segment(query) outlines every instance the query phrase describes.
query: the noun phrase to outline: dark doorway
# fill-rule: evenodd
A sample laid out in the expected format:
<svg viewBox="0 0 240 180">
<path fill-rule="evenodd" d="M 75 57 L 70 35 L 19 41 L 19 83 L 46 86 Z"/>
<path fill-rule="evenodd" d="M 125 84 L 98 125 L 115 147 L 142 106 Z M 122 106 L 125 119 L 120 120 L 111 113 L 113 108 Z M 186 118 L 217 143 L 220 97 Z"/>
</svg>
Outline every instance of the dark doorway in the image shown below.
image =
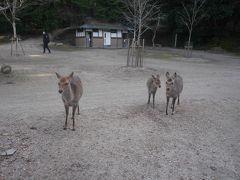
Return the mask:
<svg viewBox="0 0 240 180">
<path fill-rule="evenodd" d="M 92 32 L 86 32 L 86 47 L 92 47 Z"/>
<path fill-rule="evenodd" d="M 122 33 L 122 42 L 123 40 L 122 45 L 123 48 L 127 48 L 128 46 L 128 34 L 126 33 Z"/>
</svg>

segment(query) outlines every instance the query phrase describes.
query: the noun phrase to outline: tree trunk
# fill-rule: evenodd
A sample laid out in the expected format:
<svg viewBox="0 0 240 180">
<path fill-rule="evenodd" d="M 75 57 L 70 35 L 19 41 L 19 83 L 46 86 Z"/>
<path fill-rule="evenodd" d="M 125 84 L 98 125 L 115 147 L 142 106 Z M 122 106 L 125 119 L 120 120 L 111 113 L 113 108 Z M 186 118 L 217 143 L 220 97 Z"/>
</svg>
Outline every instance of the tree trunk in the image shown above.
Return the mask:
<svg viewBox="0 0 240 180">
<path fill-rule="evenodd" d="M 16 25 L 16 21 L 15 23 L 16 17 L 16 12 L 17 0 L 13 0 L 12 13 L 12 20 L 13 34 L 13 38 L 16 39 L 17 38 Z"/>
<path fill-rule="evenodd" d="M 192 25 L 191 28 L 189 30 L 189 34 L 187 46 L 187 57 L 190 57 L 191 56 L 192 46 L 190 50 L 190 46 L 191 42 L 192 30 Z"/>
<path fill-rule="evenodd" d="M 130 39 L 128 39 L 128 49 L 127 62 L 127 67 L 131 66 L 130 65 L 130 58 L 131 44 Z"/>
<path fill-rule="evenodd" d="M 155 30 L 152 38 L 152 46 L 155 47 L 155 42 L 156 32 Z"/>
<path fill-rule="evenodd" d="M 141 44 L 140 40 L 141 36 L 142 24 L 141 18 L 140 17 L 139 22 L 138 33 L 136 46 L 137 50 L 135 58 L 135 67 L 139 67 L 140 65 L 140 58 L 141 60 L 140 55 L 141 55 L 140 52 Z"/>
<path fill-rule="evenodd" d="M 136 42 L 134 38 L 132 42 L 131 55 L 131 66 L 134 67 L 134 56 L 135 54 Z"/>
<path fill-rule="evenodd" d="M 178 35 L 176 32 L 175 37 L 174 47 L 176 48 L 177 47 L 177 43 Z"/>
<path fill-rule="evenodd" d="M 16 41 L 17 35 L 16 28 L 16 24 L 14 20 L 12 24 L 13 32 L 13 37 Z"/>
<path fill-rule="evenodd" d="M 192 30 L 192 26 L 189 31 L 188 46 L 189 49 L 189 47 L 191 42 Z"/>
<path fill-rule="evenodd" d="M 154 28 L 154 33 L 152 39 L 152 44 L 154 48 L 155 46 L 155 39 L 156 35 L 160 22 L 160 18 L 158 18 L 157 24 L 155 30 Z"/>
</svg>

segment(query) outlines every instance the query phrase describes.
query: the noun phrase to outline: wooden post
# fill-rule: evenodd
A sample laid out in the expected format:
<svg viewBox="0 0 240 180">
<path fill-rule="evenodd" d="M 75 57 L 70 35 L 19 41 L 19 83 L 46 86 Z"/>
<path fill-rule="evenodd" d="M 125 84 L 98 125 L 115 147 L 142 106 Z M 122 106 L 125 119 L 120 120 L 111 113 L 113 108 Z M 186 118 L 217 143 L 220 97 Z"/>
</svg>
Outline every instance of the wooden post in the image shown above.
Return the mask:
<svg viewBox="0 0 240 180">
<path fill-rule="evenodd" d="M 16 44 L 16 56 L 19 56 L 18 51 L 18 37 L 15 38 Z"/>
<path fill-rule="evenodd" d="M 133 68 L 134 64 L 134 60 L 135 48 L 135 41 L 133 38 L 132 43 L 131 54 L 132 60 L 131 65 Z"/>
<path fill-rule="evenodd" d="M 191 57 L 192 56 L 192 52 L 193 46 L 192 44 L 188 45 L 189 43 L 188 44 L 184 46 L 185 52 L 185 56 L 187 57 Z"/>
<path fill-rule="evenodd" d="M 23 55 L 25 55 L 25 53 L 21 43 L 21 39 L 19 37 L 19 42 Z"/>
<path fill-rule="evenodd" d="M 178 34 L 176 32 L 175 37 L 174 49 L 175 48 L 177 47 L 177 42 Z"/>
<path fill-rule="evenodd" d="M 143 49 L 144 51 L 145 44 L 145 40 L 143 38 Z"/>
<path fill-rule="evenodd" d="M 23 55 L 25 55 L 25 53 L 21 43 L 20 44 L 21 39 L 18 37 L 14 38 L 13 36 L 11 39 L 11 56 L 14 55 L 19 56 L 20 54 L 18 52 L 18 48 L 19 44 L 22 51 Z M 15 46 L 15 50 L 14 48 Z M 15 55 L 14 53 L 15 51 Z"/>
<path fill-rule="evenodd" d="M 143 57 L 145 46 L 145 40 L 143 39 L 142 47 L 141 56 L 141 67 L 143 67 Z"/>
<path fill-rule="evenodd" d="M 128 46 L 128 50 L 127 61 L 127 67 L 129 67 L 130 59 L 129 54 L 130 56 L 130 46 Z M 130 43 L 130 39 L 128 39 L 128 43 Z"/>
<path fill-rule="evenodd" d="M 11 38 L 11 57 L 13 54 L 13 38 Z"/>
</svg>

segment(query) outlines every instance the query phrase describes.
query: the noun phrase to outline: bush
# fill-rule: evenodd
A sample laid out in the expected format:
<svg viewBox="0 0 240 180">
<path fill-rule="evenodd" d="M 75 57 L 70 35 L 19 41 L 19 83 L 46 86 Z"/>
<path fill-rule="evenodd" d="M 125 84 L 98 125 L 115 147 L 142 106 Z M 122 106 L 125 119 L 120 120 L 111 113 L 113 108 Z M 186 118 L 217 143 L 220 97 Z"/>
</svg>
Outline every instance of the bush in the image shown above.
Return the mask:
<svg viewBox="0 0 240 180">
<path fill-rule="evenodd" d="M 213 38 L 208 44 L 208 47 L 211 49 L 217 47 L 219 47 L 225 50 L 230 51 L 234 51 L 236 49 L 237 45 L 237 41 L 234 39 L 229 38 L 221 39 L 217 38 Z"/>
</svg>

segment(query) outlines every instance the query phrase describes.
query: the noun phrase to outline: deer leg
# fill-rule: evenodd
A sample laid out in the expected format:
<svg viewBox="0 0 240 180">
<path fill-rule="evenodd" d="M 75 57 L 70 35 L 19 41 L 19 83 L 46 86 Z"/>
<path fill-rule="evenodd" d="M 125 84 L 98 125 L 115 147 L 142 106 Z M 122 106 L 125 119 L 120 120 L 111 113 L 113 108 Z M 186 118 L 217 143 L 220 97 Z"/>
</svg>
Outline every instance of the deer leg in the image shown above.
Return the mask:
<svg viewBox="0 0 240 180">
<path fill-rule="evenodd" d="M 168 115 L 168 107 L 169 101 L 169 97 L 167 95 L 167 99 L 166 110 L 166 115 Z"/>
<path fill-rule="evenodd" d="M 65 121 L 64 130 L 68 129 L 67 128 L 67 122 L 69 111 L 69 106 L 65 105 L 66 118 Z"/>
<path fill-rule="evenodd" d="M 73 129 L 71 130 L 75 131 L 75 113 L 77 106 L 78 105 L 74 105 L 72 108 L 72 115 L 73 125 Z"/>
<path fill-rule="evenodd" d="M 78 107 L 78 115 L 80 115 L 79 107 L 79 103 L 77 107 Z"/>
<path fill-rule="evenodd" d="M 157 92 L 154 92 L 153 95 L 153 109 L 155 106 L 155 93 Z"/>
<path fill-rule="evenodd" d="M 176 104 L 180 105 L 179 98 L 180 98 L 180 94 L 178 97 L 178 103 Z"/>
<path fill-rule="evenodd" d="M 149 93 L 148 96 L 148 104 L 150 104 L 151 93 Z"/>
<path fill-rule="evenodd" d="M 172 116 L 174 114 L 174 110 L 176 98 L 173 98 L 172 103 Z"/>
</svg>

